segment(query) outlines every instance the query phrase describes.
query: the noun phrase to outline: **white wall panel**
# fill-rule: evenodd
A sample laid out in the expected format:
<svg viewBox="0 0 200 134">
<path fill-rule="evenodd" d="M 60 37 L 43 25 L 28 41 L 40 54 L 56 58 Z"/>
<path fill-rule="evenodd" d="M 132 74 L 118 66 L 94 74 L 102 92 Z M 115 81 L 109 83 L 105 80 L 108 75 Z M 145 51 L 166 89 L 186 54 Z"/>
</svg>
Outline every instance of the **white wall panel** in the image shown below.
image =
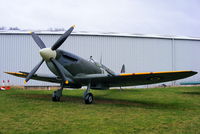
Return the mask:
<svg viewBox="0 0 200 134">
<path fill-rule="evenodd" d="M 200 55 L 200 41 L 184 40 L 176 40 L 175 43 L 175 62 L 176 60 L 175 65 L 176 70 L 192 70 L 196 71 L 200 73 L 200 63 L 199 59 Z M 186 79 L 180 80 L 183 81 L 200 81 L 200 77 L 199 79 L 200 74 L 197 74 L 196 76 L 190 77 Z"/>
</svg>

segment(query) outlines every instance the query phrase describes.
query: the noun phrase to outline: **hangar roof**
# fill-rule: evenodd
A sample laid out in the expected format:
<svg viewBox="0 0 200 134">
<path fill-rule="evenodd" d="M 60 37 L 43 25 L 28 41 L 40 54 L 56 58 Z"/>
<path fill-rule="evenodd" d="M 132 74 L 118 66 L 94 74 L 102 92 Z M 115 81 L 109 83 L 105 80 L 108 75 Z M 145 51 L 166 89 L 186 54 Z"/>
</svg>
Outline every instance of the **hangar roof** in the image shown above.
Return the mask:
<svg viewBox="0 0 200 134">
<path fill-rule="evenodd" d="M 147 38 L 164 39 L 170 39 L 174 40 L 172 39 L 181 40 L 195 40 L 200 41 L 200 37 L 195 37 L 183 36 L 167 35 L 158 35 L 142 34 L 138 34 L 122 33 L 106 32 L 105 33 L 95 32 L 80 31 L 76 31 L 71 33 L 72 37 L 73 35 L 84 36 L 99 36 L 116 37 L 128 37 L 132 38 L 130 37 L 137 38 Z M 28 31 L 16 31 L 18 30 L 10 31 L 7 30 L 3 31 L 4 30 L 0 31 L 0 35 L 2 34 L 13 35 L 20 34 L 25 35 L 31 33 Z M 63 34 L 64 31 L 57 31 L 59 32 L 53 31 L 33 31 L 36 33 L 40 35 L 59 35 Z"/>
</svg>

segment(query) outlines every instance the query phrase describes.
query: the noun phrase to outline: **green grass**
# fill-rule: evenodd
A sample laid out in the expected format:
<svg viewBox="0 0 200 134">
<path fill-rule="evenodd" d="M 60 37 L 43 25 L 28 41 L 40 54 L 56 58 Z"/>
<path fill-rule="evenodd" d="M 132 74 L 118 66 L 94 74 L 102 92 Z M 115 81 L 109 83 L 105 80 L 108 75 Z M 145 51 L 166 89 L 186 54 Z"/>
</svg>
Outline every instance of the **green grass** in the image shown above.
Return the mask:
<svg viewBox="0 0 200 134">
<path fill-rule="evenodd" d="M 200 134 L 200 87 L 174 87 L 172 88 L 139 89 L 122 90 L 124 91 L 114 90 L 97 91 L 95 90 L 90 91 L 95 95 L 95 103 L 90 105 L 85 105 L 83 102 L 82 95 L 85 90 L 65 90 L 61 99 L 61 102 L 51 102 L 51 95 L 53 91 L 48 91 L 22 90 L 12 89 L 8 91 L 0 91 L 0 134 L 19 133 L 52 134 L 57 133 L 74 134 L 78 133 L 83 134 L 131 134 L 135 133 L 154 134 Z"/>
</svg>

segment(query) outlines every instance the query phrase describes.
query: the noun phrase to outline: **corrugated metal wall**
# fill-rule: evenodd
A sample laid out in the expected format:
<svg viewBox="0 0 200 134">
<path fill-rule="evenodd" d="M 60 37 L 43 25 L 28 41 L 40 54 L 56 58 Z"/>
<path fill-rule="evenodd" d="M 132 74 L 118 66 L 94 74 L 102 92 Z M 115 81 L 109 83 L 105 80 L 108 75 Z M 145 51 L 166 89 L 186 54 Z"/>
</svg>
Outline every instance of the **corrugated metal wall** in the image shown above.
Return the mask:
<svg viewBox="0 0 200 134">
<path fill-rule="evenodd" d="M 67 41 L 59 48 L 76 54 L 86 59 L 87 59 L 92 55 L 95 60 L 99 61 L 102 54 L 103 63 L 114 71 L 119 73 L 121 68 L 122 64 L 125 64 L 127 73 L 142 72 L 166 71 L 179 70 L 192 70 L 200 72 L 200 62 L 197 60 L 200 56 L 199 49 L 200 51 L 200 40 L 187 40 L 168 38 L 161 38 L 125 36 L 93 35 L 88 35 L 74 34 L 67 39 Z M 8 75 L 3 73 L 5 71 L 20 71 L 20 70 L 29 72 L 41 59 L 39 52 L 39 47 L 35 43 L 30 35 L 26 34 L 8 34 L 0 33 L 0 80 L 10 80 L 12 84 L 17 85 L 23 85 L 23 79 Z M 40 34 L 40 36 L 48 48 L 58 39 L 60 35 L 56 34 Z M 40 82 L 31 80 L 27 85 L 53 85 L 50 83 Z M 44 63 L 37 73 L 51 73 L 47 68 Z M 199 75 L 197 75 L 181 81 L 199 81 Z"/>
<path fill-rule="evenodd" d="M 182 82 L 191 81 L 200 81 L 200 41 L 190 40 L 176 40 L 174 41 L 175 47 L 175 53 L 174 57 L 175 61 L 174 66 L 175 66 L 175 70 L 193 70 L 198 72 L 198 74 L 192 77 L 185 79 L 181 80 Z"/>
</svg>

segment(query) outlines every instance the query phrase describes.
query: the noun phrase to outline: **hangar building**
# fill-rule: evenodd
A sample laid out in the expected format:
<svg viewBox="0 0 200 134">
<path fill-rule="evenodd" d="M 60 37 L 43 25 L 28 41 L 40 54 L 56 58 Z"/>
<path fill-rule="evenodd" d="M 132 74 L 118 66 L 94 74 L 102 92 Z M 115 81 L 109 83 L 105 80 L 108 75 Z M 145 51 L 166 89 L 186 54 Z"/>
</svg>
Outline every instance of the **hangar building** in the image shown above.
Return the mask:
<svg viewBox="0 0 200 134">
<path fill-rule="evenodd" d="M 191 70 L 195 71 L 200 72 L 200 38 L 165 36 L 139 35 L 126 34 L 104 33 L 72 33 L 71 35 L 64 43 L 60 48 L 61 49 L 65 50 L 87 59 L 91 56 L 97 61 L 99 61 L 102 55 L 102 63 L 117 73 L 119 73 L 123 64 L 125 64 L 126 68 L 126 73 L 147 72 L 170 71 L 187 70 Z M 33 40 L 31 36 L 28 32 L 18 32 L 0 32 L 0 80 L 10 80 L 12 85 L 24 85 L 23 79 L 19 78 L 9 75 L 2 73 L 8 71 L 14 72 L 21 71 L 25 71 L 29 72 L 41 59 L 39 52 L 39 48 Z M 42 39 L 47 46 L 47 47 L 51 47 L 63 32 L 36 32 Z M 180 82 L 193 81 L 200 81 L 200 74 L 198 74 L 189 78 L 173 82 L 166 83 L 170 85 L 174 84 L 178 85 Z M 39 86 L 55 85 L 55 84 L 30 80 L 26 85 L 41 85 Z M 47 68 L 46 64 L 43 64 L 37 73 L 41 73 L 46 74 L 51 73 Z"/>
</svg>

